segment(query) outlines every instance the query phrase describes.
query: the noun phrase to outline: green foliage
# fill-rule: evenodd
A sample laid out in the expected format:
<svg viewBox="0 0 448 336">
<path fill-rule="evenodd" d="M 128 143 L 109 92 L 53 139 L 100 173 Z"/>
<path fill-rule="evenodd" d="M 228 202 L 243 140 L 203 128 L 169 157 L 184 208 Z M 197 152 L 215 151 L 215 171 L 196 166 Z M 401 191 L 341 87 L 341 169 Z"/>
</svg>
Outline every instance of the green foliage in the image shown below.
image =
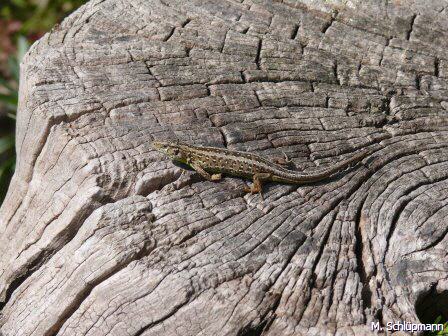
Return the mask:
<svg viewBox="0 0 448 336">
<path fill-rule="evenodd" d="M 89 0 L 0 0 L 0 124 L 3 128 L 7 123 L 11 126 L 6 129 L 0 128 L 0 206 L 3 201 L 9 184 L 15 168 L 14 133 L 13 123 L 15 119 L 18 102 L 18 92 L 20 72 L 20 63 L 29 46 L 29 42 L 37 39 L 59 22 L 68 14 Z"/>
<path fill-rule="evenodd" d="M 20 74 L 20 63 L 27 50 L 29 47 L 29 43 L 23 36 L 19 36 L 17 44 L 17 54 L 8 58 L 8 71 L 12 77 L 8 80 L 0 77 L 0 105 L 6 109 L 7 117 L 15 120 L 15 115 L 17 110 L 18 100 L 18 86 Z M 14 139 L 14 134 L 13 131 L 1 137 L 0 138 L 0 204 L 2 203 L 4 198 L 15 168 L 15 163 L 16 159 L 14 151 L 15 146 Z"/>
<path fill-rule="evenodd" d="M 7 20 L 16 20 L 21 22 L 22 26 L 19 32 L 22 35 L 27 36 L 48 31 L 58 22 L 69 13 L 81 5 L 87 2 L 86 0 L 1 0 L 0 9 L 0 18 Z"/>
<path fill-rule="evenodd" d="M 439 331 L 435 331 L 426 333 L 425 335 L 428 336 L 437 336 L 448 335 L 448 321 L 446 321 L 443 325 L 443 330 Z M 442 319 L 442 316 L 438 316 L 434 322 L 434 324 L 438 324 L 441 323 Z"/>
<path fill-rule="evenodd" d="M 29 47 L 29 43 L 25 37 L 19 35 L 17 42 L 17 52 L 15 55 L 9 56 L 8 61 L 8 71 L 11 78 L 7 79 L 0 77 L 0 105 L 4 106 L 8 112 L 8 116 L 15 119 L 15 114 L 17 109 L 18 101 L 18 88 L 20 76 L 20 63 Z"/>
<path fill-rule="evenodd" d="M 440 331 L 435 335 L 448 335 L 448 321 L 447 321 L 442 325 L 444 326 L 442 331 Z M 436 324 L 441 322 L 440 321 L 442 320 L 442 316 L 438 316 L 438 317 L 435 322 Z"/>
<path fill-rule="evenodd" d="M 8 117 L 15 119 L 15 114 L 17 109 L 18 101 L 18 85 L 20 77 L 20 63 L 29 47 L 29 43 L 25 37 L 19 35 L 17 42 L 17 51 L 16 55 L 9 56 L 8 61 L 8 71 L 11 78 L 8 80 L 0 77 L 0 105 L 6 109 Z"/>
<path fill-rule="evenodd" d="M 4 156 L 8 158 L 3 161 L 1 161 L 0 166 L 0 204 L 2 203 L 6 193 L 9 183 L 14 171 L 15 167 L 14 144 L 14 134 L 10 134 L 0 138 L 0 156 Z"/>
</svg>

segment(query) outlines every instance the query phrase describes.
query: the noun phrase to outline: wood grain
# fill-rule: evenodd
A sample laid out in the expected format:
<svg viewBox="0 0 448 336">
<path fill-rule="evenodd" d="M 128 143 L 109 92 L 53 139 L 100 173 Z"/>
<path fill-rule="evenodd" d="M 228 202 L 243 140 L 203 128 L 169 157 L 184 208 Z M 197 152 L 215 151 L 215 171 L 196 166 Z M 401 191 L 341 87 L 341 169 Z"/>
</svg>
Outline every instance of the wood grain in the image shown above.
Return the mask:
<svg viewBox="0 0 448 336">
<path fill-rule="evenodd" d="M 17 169 L 0 214 L 0 332 L 3 336 L 48 335 L 218 335 L 374 335 L 370 322 L 432 322 L 438 314 L 448 314 L 448 265 L 447 261 L 448 119 L 448 21 L 445 1 L 421 2 L 254 0 L 92 0 L 33 45 L 22 65 L 17 134 Z M 177 167 L 149 146 L 152 140 L 174 140 L 252 152 L 274 158 L 288 154 L 297 170 L 310 172 L 331 166 L 365 147 L 374 152 L 361 166 L 347 170 L 328 181 L 305 186 L 267 184 L 263 198 L 242 192 L 246 181 L 230 177 L 213 184 Z"/>
</svg>

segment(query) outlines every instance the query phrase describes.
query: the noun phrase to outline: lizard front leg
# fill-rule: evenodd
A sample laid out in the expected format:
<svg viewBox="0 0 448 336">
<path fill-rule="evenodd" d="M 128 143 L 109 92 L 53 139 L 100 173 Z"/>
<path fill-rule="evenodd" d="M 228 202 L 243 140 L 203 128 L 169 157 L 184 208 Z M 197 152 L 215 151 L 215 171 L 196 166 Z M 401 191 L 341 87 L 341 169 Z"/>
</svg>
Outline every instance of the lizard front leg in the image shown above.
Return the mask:
<svg viewBox="0 0 448 336">
<path fill-rule="evenodd" d="M 190 164 L 192 168 L 204 178 L 209 181 L 217 181 L 221 180 L 222 176 L 222 174 L 212 174 L 212 175 L 205 171 L 200 165 L 194 164 Z"/>
<path fill-rule="evenodd" d="M 220 173 L 216 173 L 218 174 L 212 174 L 211 176 L 211 180 L 214 181 L 218 181 L 222 179 L 222 174 Z"/>
</svg>

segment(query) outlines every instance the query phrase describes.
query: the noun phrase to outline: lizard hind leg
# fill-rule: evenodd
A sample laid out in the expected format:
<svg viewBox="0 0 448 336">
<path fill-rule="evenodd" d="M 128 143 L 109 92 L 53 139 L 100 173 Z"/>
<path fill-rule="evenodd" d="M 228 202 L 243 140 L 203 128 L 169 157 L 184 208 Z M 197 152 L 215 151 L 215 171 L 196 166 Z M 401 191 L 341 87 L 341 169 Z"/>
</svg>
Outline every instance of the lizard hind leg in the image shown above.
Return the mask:
<svg viewBox="0 0 448 336">
<path fill-rule="evenodd" d="M 255 173 L 253 176 L 253 185 L 249 188 L 246 187 L 244 191 L 249 192 L 253 194 L 256 193 L 260 193 L 260 195 L 263 199 L 262 188 L 262 183 L 270 178 L 271 178 L 271 174 L 267 173 Z"/>
</svg>

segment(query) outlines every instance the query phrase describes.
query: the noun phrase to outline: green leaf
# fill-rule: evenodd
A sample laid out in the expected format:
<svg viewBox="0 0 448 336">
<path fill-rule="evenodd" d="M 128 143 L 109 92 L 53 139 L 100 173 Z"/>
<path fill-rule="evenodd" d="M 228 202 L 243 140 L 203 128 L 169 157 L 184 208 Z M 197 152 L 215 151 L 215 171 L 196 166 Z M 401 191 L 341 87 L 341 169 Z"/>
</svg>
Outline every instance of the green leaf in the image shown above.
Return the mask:
<svg viewBox="0 0 448 336">
<path fill-rule="evenodd" d="M 2 7 L 4 8 L 0 8 L 0 15 L 5 18 L 10 19 L 11 15 L 11 8 L 9 7 Z"/>
<path fill-rule="evenodd" d="M 0 94 L 0 102 L 7 104 L 13 105 L 13 106 L 17 107 L 18 101 L 18 96 L 16 92 L 9 94 Z"/>
<path fill-rule="evenodd" d="M 26 5 L 26 1 L 24 0 L 12 0 L 12 3 L 17 6 L 20 7 L 25 7 Z"/>
<path fill-rule="evenodd" d="M 16 120 L 16 115 L 13 113 L 7 113 L 7 117 L 13 120 Z"/>
<path fill-rule="evenodd" d="M 7 160 L 0 164 L 0 205 L 2 204 L 8 188 L 12 176 L 14 172 L 15 166 L 15 155 Z"/>
<path fill-rule="evenodd" d="M 7 109 L 9 113 L 8 112 L 8 117 L 11 113 L 13 115 L 16 113 L 18 105 L 18 99 L 17 92 L 15 92 L 8 95 L 0 94 L 0 105 L 2 105 L 3 104 Z"/>
<path fill-rule="evenodd" d="M 20 74 L 19 64 L 18 63 L 16 57 L 12 57 L 12 56 L 8 58 L 8 69 L 10 72 L 13 78 L 18 82 L 19 82 Z"/>
<path fill-rule="evenodd" d="M 15 156 L 6 160 L 1 164 L 0 165 L 0 180 L 1 182 L 4 178 L 4 175 L 10 171 L 11 171 L 15 164 Z"/>
<path fill-rule="evenodd" d="M 22 62 L 24 56 L 28 50 L 30 46 L 30 44 L 26 38 L 27 37 L 21 36 L 18 37 L 17 44 L 17 59 L 18 67 L 20 67 L 20 63 Z"/>
<path fill-rule="evenodd" d="M 0 154 L 1 154 L 5 153 L 14 149 L 14 135 L 11 134 L 0 138 Z"/>
<path fill-rule="evenodd" d="M 1 86 L 9 91 L 13 91 L 13 90 L 10 83 L 5 79 L 1 77 L 0 78 L 0 86 Z"/>
<path fill-rule="evenodd" d="M 43 10 L 45 10 L 48 6 L 49 0 L 36 0 L 36 2 L 38 9 L 42 11 Z"/>
<path fill-rule="evenodd" d="M 443 325 L 443 330 L 439 331 L 436 335 L 448 335 L 448 322 L 445 322 Z M 440 322 L 440 321 L 442 317 L 440 315 L 440 319 L 436 319 L 435 324 L 441 323 Z"/>
</svg>

